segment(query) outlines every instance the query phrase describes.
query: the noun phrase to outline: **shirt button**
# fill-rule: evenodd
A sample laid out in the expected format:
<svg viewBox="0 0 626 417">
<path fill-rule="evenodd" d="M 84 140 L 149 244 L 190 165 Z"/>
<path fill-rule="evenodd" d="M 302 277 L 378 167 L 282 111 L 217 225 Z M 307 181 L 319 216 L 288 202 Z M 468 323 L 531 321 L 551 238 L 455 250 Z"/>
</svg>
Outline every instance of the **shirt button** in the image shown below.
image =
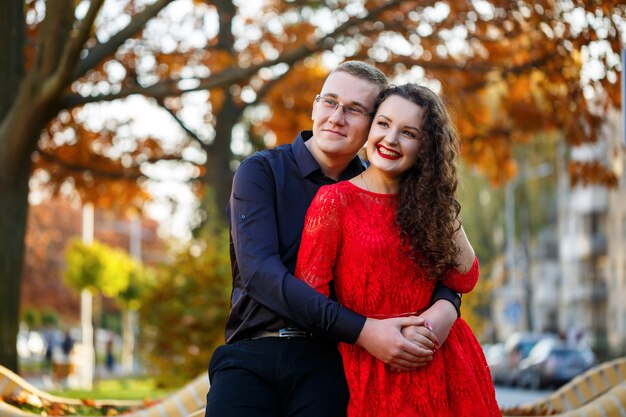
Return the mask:
<svg viewBox="0 0 626 417">
<path fill-rule="evenodd" d="M 245 214 L 241 214 L 240 216 L 240 220 L 244 220 L 246 219 L 246 215 Z"/>
</svg>

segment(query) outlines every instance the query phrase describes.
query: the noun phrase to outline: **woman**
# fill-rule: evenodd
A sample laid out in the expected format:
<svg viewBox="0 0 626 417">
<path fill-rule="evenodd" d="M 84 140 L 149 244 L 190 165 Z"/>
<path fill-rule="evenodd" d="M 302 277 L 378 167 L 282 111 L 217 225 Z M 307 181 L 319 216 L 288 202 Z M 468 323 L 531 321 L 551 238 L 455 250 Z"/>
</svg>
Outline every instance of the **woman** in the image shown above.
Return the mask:
<svg viewBox="0 0 626 417">
<path fill-rule="evenodd" d="M 340 303 L 364 315 L 377 318 L 415 314 L 426 308 L 437 280 L 441 279 L 447 287 L 459 292 L 469 292 L 478 280 L 478 263 L 458 218 L 460 206 L 455 197 L 457 177 L 454 161 L 457 151 L 458 139 L 445 108 L 438 96 L 424 87 L 409 84 L 388 89 L 381 94 L 368 138 L 367 154 L 371 164 L 367 170 L 352 180 L 321 188 L 308 211 L 295 274 L 321 292 L 328 295 L 331 280 Z M 467 324 L 460 318 L 452 328 L 445 343 L 433 356 L 431 363 L 415 371 L 405 372 L 394 371 L 358 346 L 341 344 L 340 348 L 351 395 L 347 416 L 439 417 L 444 416 L 500 416 L 493 386 L 481 348 Z"/>
</svg>

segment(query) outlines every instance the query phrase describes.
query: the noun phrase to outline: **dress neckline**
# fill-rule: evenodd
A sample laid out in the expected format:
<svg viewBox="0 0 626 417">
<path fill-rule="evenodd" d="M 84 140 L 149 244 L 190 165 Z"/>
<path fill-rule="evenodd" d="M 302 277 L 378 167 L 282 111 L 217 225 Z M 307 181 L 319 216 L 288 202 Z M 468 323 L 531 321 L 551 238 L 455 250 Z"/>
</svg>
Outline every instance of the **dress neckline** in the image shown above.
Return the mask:
<svg viewBox="0 0 626 417">
<path fill-rule="evenodd" d="M 387 198 L 395 198 L 399 195 L 396 193 L 379 193 L 367 190 L 358 186 L 348 179 L 347 181 L 344 181 L 349 184 L 349 186 L 362 193 L 367 194 L 378 197 Z"/>
</svg>

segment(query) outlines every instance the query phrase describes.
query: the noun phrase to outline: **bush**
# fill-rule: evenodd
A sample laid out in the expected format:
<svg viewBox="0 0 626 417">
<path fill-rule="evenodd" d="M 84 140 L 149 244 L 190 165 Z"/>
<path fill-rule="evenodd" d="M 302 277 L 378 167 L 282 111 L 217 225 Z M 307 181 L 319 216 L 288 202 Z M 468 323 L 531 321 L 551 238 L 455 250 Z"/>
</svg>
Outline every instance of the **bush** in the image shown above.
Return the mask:
<svg viewBox="0 0 626 417">
<path fill-rule="evenodd" d="M 224 328 L 230 304 L 231 280 L 228 231 L 225 227 L 213 227 L 194 239 L 175 255 L 175 260 L 172 264 L 159 268 L 154 285 L 146 291 L 140 310 L 143 349 L 151 371 L 159 387 L 176 387 L 181 386 L 206 371 L 210 358 L 215 348 L 224 342 Z"/>
</svg>

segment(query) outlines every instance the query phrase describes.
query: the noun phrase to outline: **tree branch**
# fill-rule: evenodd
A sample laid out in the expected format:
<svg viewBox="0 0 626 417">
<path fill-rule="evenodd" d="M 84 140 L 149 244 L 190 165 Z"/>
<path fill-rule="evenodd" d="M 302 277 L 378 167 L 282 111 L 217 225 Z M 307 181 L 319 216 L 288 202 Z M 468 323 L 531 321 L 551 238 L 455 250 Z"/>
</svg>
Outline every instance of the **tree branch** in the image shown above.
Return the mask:
<svg viewBox="0 0 626 417">
<path fill-rule="evenodd" d="M 187 134 L 191 139 L 200 145 L 202 149 L 206 149 L 208 145 L 194 132 L 178 117 L 174 111 L 167 107 L 162 99 L 157 99 L 157 104 L 170 114 L 174 120 Z"/>
<path fill-rule="evenodd" d="M 113 54 L 123 43 L 142 29 L 146 22 L 155 16 L 166 6 L 174 0 L 157 0 L 156 2 L 148 6 L 140 13 L 134 16 L 130 23 L 112 37 L 105 43 L 99 43 L 88 50 L 88 54 L 85 58 L 81 60 L 74 73 L 72 78 L 77 79 L 84 75 L 88 70 L 92 69 L 106 57 Z"/>
<path fill-rule="evenodd" d="M 161 99 L 171 96 L 176 96 L 188 92 L 228 86 L 236 82 L 247 79 L 256 73 L 262 68 L 283 64 L 291 65 L 316 52 L 331 48 L 335 43 L 335 38 L 347 32 L 350 28 L 355 27 L 362 23 L 375 19 L 378 15 L 403 3 L 403 0 L 393 0 L 371 11 L 363 17 L 354 17 L 343 23 L 332 32 L 323 36 L 316 41 L 286 52 L 276 59 L 267 60 L 254 66 L 230 68 L 214 74 L 206 78 L 200 79 L 198 86 L 184 89 L 179 88 L 176 81 L 168 79 L 146 87 L 138 85 L 123 89 L 119 93 L 90 96 L 83 96 L 76 94 L 70 94 L 65 96 L 62 103 L 63 107 L 67 108 L 88 103 L 102 101 L 110 101 L 126 97 L 135 94 L 139 94 Z"/>
<path fill-rule="evenodd" d="M 79 54 L 88 38 L 96 17 L 105 0 L 91 0 L 89 8 L 85 17 L 80 23 L 78 29 L 73 29 L 70 31 L 69 38 L 61 54 L 61 57 L 52 77 L 46 80 L 43 90 L 43 96 L 49 96 L 55 95 L 58 91 L 66 86 L 71 80 L 72 71 L 78 59 Z"/>
<path fill-rule="evenodd" d="M 138 174 L 135 169 L 125 170 L 128 172 L 120 172 L 106 171 L 95 169 L 91 166 L 87 167 L 78 164 L 74 164 L 67 161 L 61 160 L 58 156 L 38 148 L 36 152 L 41 158 L 51 163 L 59 165 L 64 169 L 74 173 L 81 174 L 87 172 L 95 176 L 115 180 L 120 180 L 124 179 L 135 180 L 142 178 L 149 178 L 145 175 L 140 173 Z"/>
<path fill-rule="evenodd" d="M 275 85 L 289 73 L 288 70 L 279 76 L 270 80 L 263 85 L 256 94 L 256 99 L 249 105 L 255 105 L 259 103 L 268 93 L 271 89 Z"/>
<path fill-rule="evenodd" d="M 88 11 L 84 19 L 80 23 L 78 30 L 73 30 L 70 38 L 64 50 L 59 68 L 64 71 L 69 70 L 69 66 L 75 63 L 79 54 L 88 38 L 96 18 L 105 0 L 92 0 Z"/>
<path fill-rule="evenodd" d="M 51 163 L 56 164 L 71 172 L 78 173 L 83 173 L 88 172 L 93 175 L 98 177 L 116 180 L 125 179 L 130 179 L 151 178 L 140 172 L 140 165 L 135 165 L 129 168 L 124 168 L 122 172 L 96 169 L 91 165 L 86 166 L 79 164 L 63 160 L 53 153 L 38 148 L 36 152 L 43 159 Z M 184 162 L 194 164 L 191 162 L 186 160 L 179 156 L 172 155 L 168 155 L 160 157 L 151 158 L 141 163 L 155 163 L 161 161 L 171 161 Z"/>
<path fill-rule="evenodd" d="M 498 127 L 494 127 L 485 132 L 476 133 L 475 135 L 463 137 L 463 142 L 466 143 L 480 142 L 485 140 L 489 138 L 498 137 L 507 138 L 511 138 L 512 134 L 511 129 L 507 128 Z"/>
<path fill-rule="evenodd" d="M 38 68 L 38 79 L 42 79 L 53 74 L 58 64 L 62 49 L 71 33 L 73 21 L 74 21 L 73 12 L 73 2 L 69 1 L 60 1 L 55 4 L 56 7 L 47 7 L 43 22 L 40 23 L 39 35 L 37 38 L 36 55 L 34 64 L 34 68 Z"/>
<path fill-rule="evenodd" d="M 552 55 L 547 54 L 544 56 L 538 58 L 527 63 L 512 67 L 494 67 L 494 70 L 498 69 L 504 74 L 512 74 L 517 75 L 521 74 L 530 69 L 538 68 L 549 61 Z M 466 94 L 471 93 L 482 88 L 487 85 L 491 84 L 496 81 L 494 81 L 487 78 L 484 78 L 479 81 L 475 83 L 465 86 L 461 91 Z"/>
</svg>

